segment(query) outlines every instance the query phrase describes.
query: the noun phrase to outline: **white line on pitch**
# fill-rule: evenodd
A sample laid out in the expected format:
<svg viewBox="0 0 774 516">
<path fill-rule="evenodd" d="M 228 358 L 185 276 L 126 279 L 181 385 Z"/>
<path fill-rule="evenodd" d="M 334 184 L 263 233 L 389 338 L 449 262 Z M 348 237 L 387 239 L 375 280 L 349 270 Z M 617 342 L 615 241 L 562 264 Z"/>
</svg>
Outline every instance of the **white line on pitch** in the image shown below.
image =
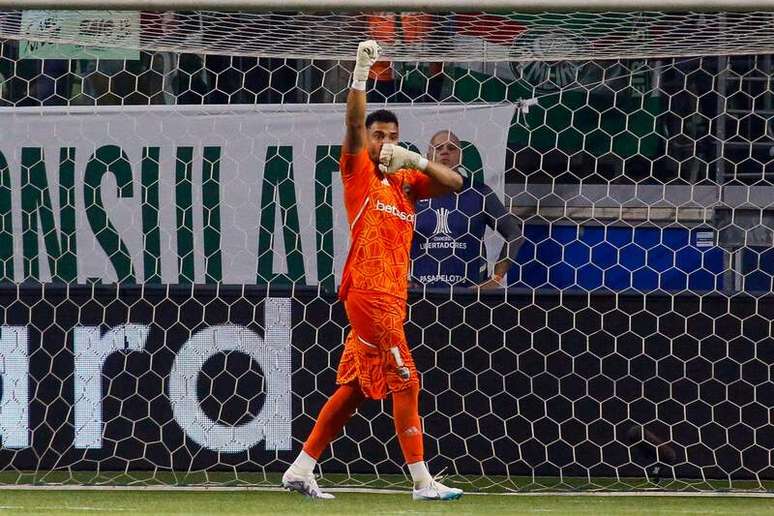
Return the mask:
<svg viewBox="0 0 774 516">
<path fill-rule="evenodd" d="M 101 506 L 97 507 L 89 506 L 41 506 L 39 507 L 31 507 L 28 509 L 39 510 L 43 510 L 86 511 L 113 512 L 131 511 L 132 510 L 128 508 L 112 507 L 106 508 Z"/>
<path fill-rule="evenodd" d="M 107 508 L 103 507 L 83 506 L 59 506 L 55 505 L 51 506 L 24 506 L 4 505 L 0 505 L 0 510 L 22 510 L 29 511 L 27 510 L 48 511 L 89 511 L 112 512 L 130 511 L 132 509 L 126 508 L 121 508 L 113 507 Z"/>
</svg>

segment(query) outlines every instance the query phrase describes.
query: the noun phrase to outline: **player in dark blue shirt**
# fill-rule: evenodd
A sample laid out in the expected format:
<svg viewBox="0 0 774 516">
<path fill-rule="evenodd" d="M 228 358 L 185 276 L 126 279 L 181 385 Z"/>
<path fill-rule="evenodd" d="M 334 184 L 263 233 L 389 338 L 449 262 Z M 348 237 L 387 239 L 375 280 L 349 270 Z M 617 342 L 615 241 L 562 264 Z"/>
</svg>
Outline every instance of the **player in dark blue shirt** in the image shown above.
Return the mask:
<svg viewBox="0 0 774 516">
<path fill-rule="evenodd" d="M 474 180 L 461 165 L 461 151 L 460 140 L 453 132 L 445 130 L 435 134 L 431 140 L 427 157 L 458 171 L 463 176 L 464 186 L 460 192 L 437 198 L 419 201 L 416 206 L 415 232 L 412 250 L 412 283 L 418 287 L 448 287 L 455 286 L 489 288 L 501 288 L 503 279 L 508 270 L 516 261 L 516 256 L 523 239 L 517 220 L 504 206 L 495 193 L 485 184 Z M 492 275 L 488 275 L 484 238 L 487 226 L 501 234 L 505 241 Z"/>
</svg>

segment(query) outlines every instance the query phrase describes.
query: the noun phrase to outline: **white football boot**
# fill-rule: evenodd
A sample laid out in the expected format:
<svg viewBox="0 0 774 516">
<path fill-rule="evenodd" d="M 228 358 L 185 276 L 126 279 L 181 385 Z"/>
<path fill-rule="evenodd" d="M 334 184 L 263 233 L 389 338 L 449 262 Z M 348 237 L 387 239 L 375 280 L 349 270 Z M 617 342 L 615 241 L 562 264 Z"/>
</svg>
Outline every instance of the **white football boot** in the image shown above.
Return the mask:
<svg viewBox="0 0 774 516">
<path fill-rule="evenodd" d="M 310 473 L 303 475 L 297 474 L 289 469 L 283 474 L 282 481 L 282 487 L 289 490 L 298 492 L 308 497 L 318 499 L 335 499 L 334 495 L 322 491 L 317 484 L 314 473 Z"/>
<path fill-rule="evenodd" d="M 435 480 L 433 480 L 425 487 L 413 490 L 413 500 L 454 500 L 458 499 L 463 495 L 463 491 L 461 489 L 448 487 Z"/>
</svg>

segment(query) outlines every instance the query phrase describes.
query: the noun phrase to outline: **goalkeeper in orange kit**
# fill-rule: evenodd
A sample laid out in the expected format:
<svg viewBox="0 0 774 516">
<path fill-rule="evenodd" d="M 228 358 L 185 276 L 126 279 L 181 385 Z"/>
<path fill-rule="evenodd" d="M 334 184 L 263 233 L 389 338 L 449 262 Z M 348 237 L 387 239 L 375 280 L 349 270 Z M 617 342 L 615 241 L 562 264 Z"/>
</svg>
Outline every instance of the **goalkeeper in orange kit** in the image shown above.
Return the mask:
<svg viewBox="0 0 774 516">
<path fill-rule="evenodd" d="M 379 110 L 366 117 L 365 86 L 370 68 L 376 62 L 381 50 L 375 40 L 360 43 L 346 110 L 346 132 L 341 153 L 340 166 L 351 237 L 351 246 L 344 269 L 339 295 L 344 304 L 351 327 L 337 374 L 338 389 L 325 404 L 300 454 L 283 476 L 282 486 L 314 498 L 335 498 L 331 494 L 322 492 L 316 483 L 313 471 L 319 457 L 365 399 L 383 399 L 392 394 L 394 422 L 399 442 L 414 483 L 413 499 L 443 500 L 460 498 L 463 491 L 440 484 L 428 473 L 423 454 L 423 434 L 418 409 L 419 379 L 404 333 L 410 251 L 414 228 L 415 202 L 420 199 L 444 195 L 462 188 L 462 177 L 451 169 L 398 146 L 399 122 L 391 111 Z"/>
</svg>

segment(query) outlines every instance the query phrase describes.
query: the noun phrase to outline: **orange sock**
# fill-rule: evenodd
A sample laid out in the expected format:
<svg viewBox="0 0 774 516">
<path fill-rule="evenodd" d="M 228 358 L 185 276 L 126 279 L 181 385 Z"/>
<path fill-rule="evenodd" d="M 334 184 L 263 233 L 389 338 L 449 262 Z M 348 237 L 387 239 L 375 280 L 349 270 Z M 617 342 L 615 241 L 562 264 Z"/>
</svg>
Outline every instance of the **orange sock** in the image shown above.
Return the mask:
<svg viewBox="0 0 774 516">
<path fill-rule="evenodd" d="M 423 436 L 418 408 L 419 385 L 407 389 L 392 393 L 393 409 L 393 415 L 397 436 L 407 464 L 423 461 Z"/>
<path fill-rule="evenodd" d="M 329 444 L 339 433 L 365 398 L 358 384 L 350 384 L 348 385 L 341 385 L 325 404 L 321 410 L 311 433 L 303 446 L 303 450 L 314 459 L 318 459 Z"/>
</svg>

